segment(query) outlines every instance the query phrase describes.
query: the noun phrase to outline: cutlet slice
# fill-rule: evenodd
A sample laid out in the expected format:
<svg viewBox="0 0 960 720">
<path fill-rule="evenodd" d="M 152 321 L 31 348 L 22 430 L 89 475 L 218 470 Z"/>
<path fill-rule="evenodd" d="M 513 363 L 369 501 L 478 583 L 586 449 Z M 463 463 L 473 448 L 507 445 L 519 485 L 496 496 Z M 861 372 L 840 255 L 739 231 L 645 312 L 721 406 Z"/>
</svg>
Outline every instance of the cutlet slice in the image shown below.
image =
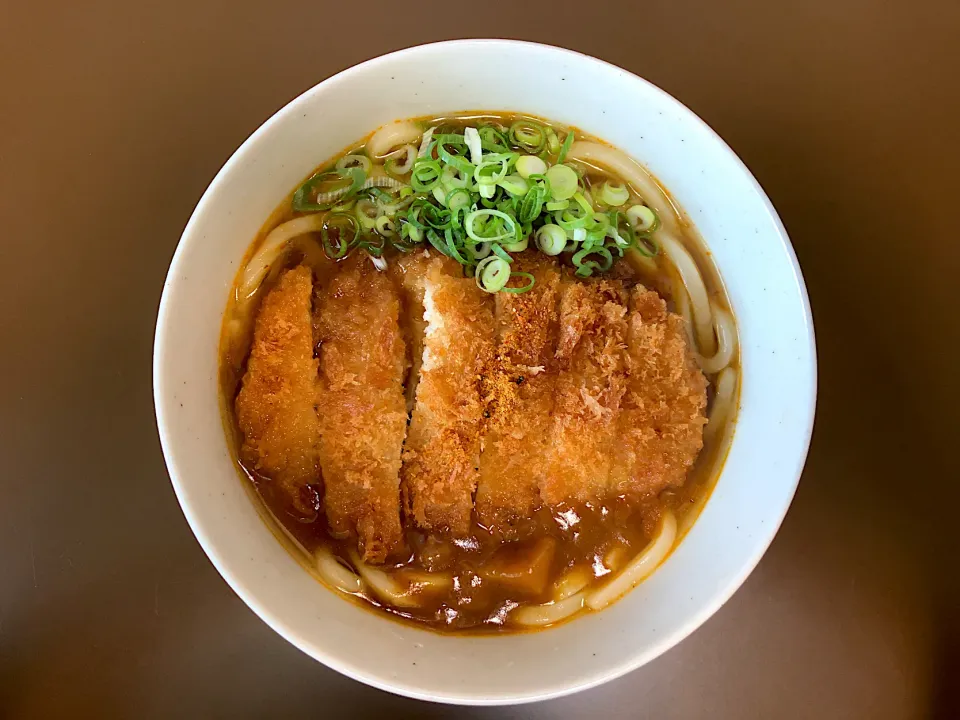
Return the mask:
<svg viewBox="0 0 960 720">
<path fill-rule="evenodd" d="M 560 276 L 557 266 L 548 261 L 521 258 L 514 261 L 513 270 L 532 272 L 535 279 L 534 289 L 522 294 L 500 292 L 495 296 L 498 343 L 496 355 L 484 380 L 483 389 L 487 412 L 476 501 L 476 508 L 481 522 L 505 538 L 520 537 L 540 503 L 539 487 L 547 455 L 556 380 L 556 366 L 553 355 L 556 346 L 558 293 Z"/>
<path fill-rule="evenodd" d="M 405 447 L 402 478 L 406 512 L 420 528 L 462 537 L 469 532 L 474 491 L 477 484 L 482 414 L 481 377 L 492 357 L 494 333 L 492 297 L 478 288 L 473 279 L 453 277 L 445 272 L 440 259 L 432 261 L 425 278 L 424 306 L 427 325 L 424 341 L 424 351 L 414 410 Z"/>
<path fill-rule="evenodd" d="M 565 278 L 561 289 L 559 335 L 556 357 L 560 368 L 556 382 L 554 413 L 547 466 L 540 488 L 543 501 L 551 506 L 574 502 L 601 501 L 606 495 L 621 399 L 624 391 L 624 347 L 626 332 L 625 294 L 621 283 L 614 281 L 581 281 Z"/>
<path fill-rule="evenodd" d="M 390 263 L 388 271 L 399 289 L 401 304 L 401 327 L 407 351 L 406 356 L 405 390 L 408 412 L 412 412 L 415 402 L 417 385 L 419 381 L 427 323 L 425 319 L 424 296 L 428 270 L 434 262 L 439 262 L 445 273 L 458 276 L 462 274 L 457 263 L 446 258 L 432 258 L 423 252 L 415 252 L 398 256 Z"/>
<path fill-rule="evenodd" d="M 681 316 L 668 312 L 664 301 L 654 292 L 637 285 L 631 292 L 627 340 L 627 385 L 618 422 L 618 442 L 610 477 L 613 493 L 637 499 L 654 496 L 667 486 L 681 486 L 703 445 L 706 399 L 706 380 L 696 363 L 688 346 Z"/>
<path fill-rule="evenodd" d="M 317 405 L 321 424 L 320 457 L 325 486 L 324 506 L 331 530 L 336 535 L 357 535 L 365 561 L 382 562 L 403 545 L 399 508 L 399 474 L 407 414 L 402 384 L 405 368 L 405 351 L 399 327 L 400 302 L 391 278 L 377 271 L 367 258 L 359 255 L 349 258 L 327 286 L 318 293 L 315 323 L 319 348 L 320 379 Z"/>
<path fill-rule="evenodd" d="M 317 384 L 317 362 L 314 358 L 311 319 L 312 272 L 307 266 L 299 266 L 283 273 L 275 287 L 266 294 L 255 322 L 251 352 L 235 406 L 238 424 L 243 436 L 240 457 L 248 467 L 271 479 L 288 498 L 295 510 L 305 516 L 314 516 L 318 509 L 317 492 L 309 492 L 308 485 L 320 483 L 318 460 L 319 424 L 314 404 Z"/>
</svg>

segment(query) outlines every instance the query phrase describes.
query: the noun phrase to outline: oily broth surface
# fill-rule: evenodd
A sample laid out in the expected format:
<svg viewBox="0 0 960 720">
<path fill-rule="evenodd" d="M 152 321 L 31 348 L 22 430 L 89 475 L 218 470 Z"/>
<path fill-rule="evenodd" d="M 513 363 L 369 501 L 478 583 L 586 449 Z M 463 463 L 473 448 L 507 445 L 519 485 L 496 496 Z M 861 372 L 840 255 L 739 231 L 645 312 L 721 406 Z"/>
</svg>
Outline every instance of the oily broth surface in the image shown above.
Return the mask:
<svg viewBox="0 0 960 720">
<path fill-rule="evenodd" d="M 383 568 L 403 586 L 416 580 L 418 573 L 432 572 L 451 577 L 447 590 L 421 591 L 418 607 L 394 608 L 384 605 L 374 595 L 363 592 L 353 597 L 361 604 L 437 630 L 482 633 L 527 630 L 510 622 L 508 611 L 517 606 L 553 601 L 555 584 L 572 569 L 589 574 L 591 588 L 600 585 L 648 545 L 663 510 L 670 510 L 678 517 L 678 544 L 705 502 L 721 470 L 735 422 L 733 415 L 705 444 L 683 487 L 667 490 L 645 504 L 632 506 L 619 500 L 600 506 L 585 505 L 538 511 L 524 539 L 505 543 L 474 520 L 470 537 L 456 541 L 431 540 L 418 530 L 406 530 L 410 557 Z M 224 424 L 236 462 L 246 484 L 262 504 L 261 513 L 276 536 L 316 575 L 312 553 L 324 547 L 349 568 L 355 541 L 330 536 L 322 510 L 313 518 L 300 517 L 270 480 L 242 465 L 236 452 L 241 440 L 234 412 L 234 404 L 246 364 L 254 320 L 262 297 L 272 288 L 281 270 L 305 261 L 320 279 L 335 271 L 335 264 L 324 256 L 314 238 L 302 238 L 271 271 L 252 299 L 239 298 L 235 287 L 224 316 L 220 342 L 220 395 Z M 546 545 L 554 547 L 543 592 L 519 589 L 485 578 L 485 568 L 519 568 Z M 685 216 L 678 214 L 685 247 L 694 255 L 713 303 L 724 308 L 729 307 L 720 279 L 703 244 Z M 675 272 L 659 261 L 656 270 L 620 260 L 612 271 L 619 277 L 634 277 L 657 291 L 675 311 L 671 296 Z M 437 118 L 419 118 L 423 123 L 461 125 L 480 119 L 508 124 L 520 118 L 536 120 L 563 131 L 574 130 L 577 139 L 602 142 L 574 128 L 567 128 L 532 116 L 509 113 L 472 112 Z M 242 268 L 271 229 L 301 214 L 291 210 L 292 190 L 264 225 L 247 252 Z M 363 147 L 370 135 L 316 168 L 330 167 L 337 158 Z M 609 176 L 603 171 L 587 169 L 587 183 Z M 708 388 L 708 415 L 712 397 L 713 383 Z M 634 199 L 640 195 L 630 188 Z M 739 373 L 737 358 L 733 367 Z"/>
</svg>

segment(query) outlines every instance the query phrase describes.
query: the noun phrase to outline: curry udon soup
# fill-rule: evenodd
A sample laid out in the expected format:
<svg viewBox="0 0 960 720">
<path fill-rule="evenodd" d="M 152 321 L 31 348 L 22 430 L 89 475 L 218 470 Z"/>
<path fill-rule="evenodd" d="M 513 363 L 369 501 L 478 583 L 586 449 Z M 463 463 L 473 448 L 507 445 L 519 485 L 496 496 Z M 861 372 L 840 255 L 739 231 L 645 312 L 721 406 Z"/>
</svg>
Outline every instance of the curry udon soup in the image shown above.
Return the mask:
<svg viewBox="0 0 960 720">
<path fill-rule="evenodd" d="M 652 176 L 620 151 L 573 128 L 514 113 L 475 113 L 391 123 L 320 167 L 278 207 L 246 255 L 225 314 L 220 357 L 225 420 L 241 468 L 277 536 L 331 589 L 380 611 L 440 630 L 511 631 L 541 627 L 608 606 L 656 569 L 694 521 L 720 469 L 729 439 L 738 383 L 736 329 L 718 274 L 681 211 Z"/>
</svg>

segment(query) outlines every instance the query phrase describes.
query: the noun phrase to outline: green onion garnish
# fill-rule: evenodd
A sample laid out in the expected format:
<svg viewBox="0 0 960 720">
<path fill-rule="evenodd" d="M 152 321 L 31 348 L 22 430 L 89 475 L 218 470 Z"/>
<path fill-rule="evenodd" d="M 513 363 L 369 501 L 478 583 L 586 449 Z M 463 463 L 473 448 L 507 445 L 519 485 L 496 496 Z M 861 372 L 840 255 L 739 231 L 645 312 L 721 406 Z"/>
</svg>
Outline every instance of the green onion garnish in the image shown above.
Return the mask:
<svg viewBox="0 0 960 720">
<path fill-rule="evenodd" d="M 509 138 L 512 144 L 531 154 L 538 154 L 544 147 L 547 139 L 545 129 L 541 124 L 526 120 L 519 120 L 512 125 L 509 132 Z"/>
<path fill-rule="evenodd" d="M 502 258 L 495 256 L 490 256 L 478 263 L 475 276 L 477 285 L 480 289 L 490 293 L 495 293 L 504 288 L 511 276 L 510 263 Z"/>
<path fill-rule="evenodd" d="M 451 125 L 428 128 L 418 147 L 408 144 L 388 155 L 381 170 L 361 150 L 340 158 L 334 167 L 313 175 L 295 191 L 292 204 L 297 212 L 327 212 L 320 234 L 324 252 L 336 261 L 358 248 L 370 254 L 379 270 L 385 266 L 384 253 L 389 246 L 406 253 L 426 244 L 458 262 L 485 292 L 524 293 L 535 286 L 534 276 L 510 270 L 515 254 L 532 247 L 550 257 L 568 253 L 578 276 L 586 277 L 609 270 L 615 258 L 632 249 L 648 257 L 660 251 L 652 236 L 660 223 L 655 211 L 639 203 L 623 211 L 630 199 L 629 187 L 615 178 L 589 188 L 577 167 L 562 164 L 576 138 L 568 131 L 562 141 L 555 130 L 525 118 L 506 128 L 495 123 L 462 128 Z"/>
<path fill-rule="evenodd" d="M 336 260 L 345 257 L 360 235 L 358 223 L 354 216 L 344 213 L 331 213 L 325 219 L 321 231 L 321 239 L 324 252 L 331 259 Z"/>
<path fill-rule="evenodd" d="M 558 155 L 557 163 L 560 164 L 564 162 L 571 146 L 574 140 L 574 133 L 569 131 L 565 138 Z"/>
</svg>

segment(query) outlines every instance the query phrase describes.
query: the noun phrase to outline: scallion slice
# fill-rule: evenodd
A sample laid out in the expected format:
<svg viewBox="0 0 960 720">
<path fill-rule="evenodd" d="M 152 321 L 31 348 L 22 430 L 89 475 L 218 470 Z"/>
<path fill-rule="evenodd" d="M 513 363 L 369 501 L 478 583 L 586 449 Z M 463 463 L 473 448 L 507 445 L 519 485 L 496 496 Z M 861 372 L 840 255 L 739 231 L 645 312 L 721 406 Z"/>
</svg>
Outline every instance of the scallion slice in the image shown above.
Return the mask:
<svg viewBox="0 0 960 720">
<path fill-rule="evenodd" d="M 564 249 L 567 239 L 566 234 L 562 228 L 555 224 L 549 223 L 540 227 L 536 234 L 535 238 L 540 251 L 549 256 L 555 256 L 560 254 Z"/>
<path fill-rule="evenodd" d="M 531 273 L 525 272 L 511 272 L 509 279 L 518 278 L 523 278 L 527 280 L 527 284 L 519 287 L 505 286 L 500 289 L 502 291 L 517 294 L 528 292 L 535 286 L 535 278 Z"/>
<path fill-rule="evenodd" d="M 571 130 L 566 136 L 560 149 L 557 160 L 557 164 L 562 164 L 565 160 L 571 146 L 574 140 L 574 134 Z"/>
<path fill-rule="evenodd" d="M 579 178 L 574 170 L 568 166 L 559 164 L 549 168 L 545 174 L 551 185 L 551 193 L 553 200 L 558 201 L 567 200 L 573 197 L 577 193 L 579 182 Z"/>
<path fill-rule="evenodd" d="M 495 293 L 504 288 L 511 276 L 510 263 L 497 256 L 489 256 L 477 265 L 475 276 L 478 287 L 482 290 L 489 293 Z"/>
<path fill-rule="evenodd" d="M 411 175 L 411 185 L 417 193 L 423 193 L 430 192 L 440 181 L 441 169 L 439 161 L 426 158 L 419 158 L 415 161 Z"/>
<path fill-rule="evenodd" d="M 628 219 L 638 233 L 653 233 L 659 226 L 659 219 L 654 211 L 648 207 L 640 204 L 631 207 L 625 212 Z"/>
<path fill-rule="evenodd" d="M 321 239 L 324 252 L 331 259 L 336 260 L 345 257 L 360 235 L 359 226 L 356 217 L 345 213 L 331 213 L 325 219 L 321 231 Z"/>
<path fill-rule="evenodd" d="M 543 149 L 546 143 L 546 133 L 545 128 L 541 125 L 532 121 L 526 120 L 519 120 L 512 125 L 509 132 L 509 138 L 512 144 L 531 154 L 537 154 Z"/>
<path fill-rule="evenodd" d="M 622 205 L 628 201 L 630 196 L 628 188 L 621 182 L 615 183 L 607 180 L 602 186 L 599 199 L 604 203 L 612 207 L 616 207 Z"/>
<path fill-rule="evenodd" d="M 352 168 L 359 168 L 365 173 L 369 173 L 372 166 L 371 160 L 364 155 L 358 154 L 350 154 L 339 159 L 336 164 L 336 168 L 340 170 L 344 170 Z"/>
<path fill-rule="evenodd" d="M 542 175 L 546 173 L 547 169 L 547 164 L 539 157 L 532 155 L 522 155 L 516 162 L 516 169 L 518 174 L 524 178 L 528 178 L 532 175 Z"/>
</svg>

